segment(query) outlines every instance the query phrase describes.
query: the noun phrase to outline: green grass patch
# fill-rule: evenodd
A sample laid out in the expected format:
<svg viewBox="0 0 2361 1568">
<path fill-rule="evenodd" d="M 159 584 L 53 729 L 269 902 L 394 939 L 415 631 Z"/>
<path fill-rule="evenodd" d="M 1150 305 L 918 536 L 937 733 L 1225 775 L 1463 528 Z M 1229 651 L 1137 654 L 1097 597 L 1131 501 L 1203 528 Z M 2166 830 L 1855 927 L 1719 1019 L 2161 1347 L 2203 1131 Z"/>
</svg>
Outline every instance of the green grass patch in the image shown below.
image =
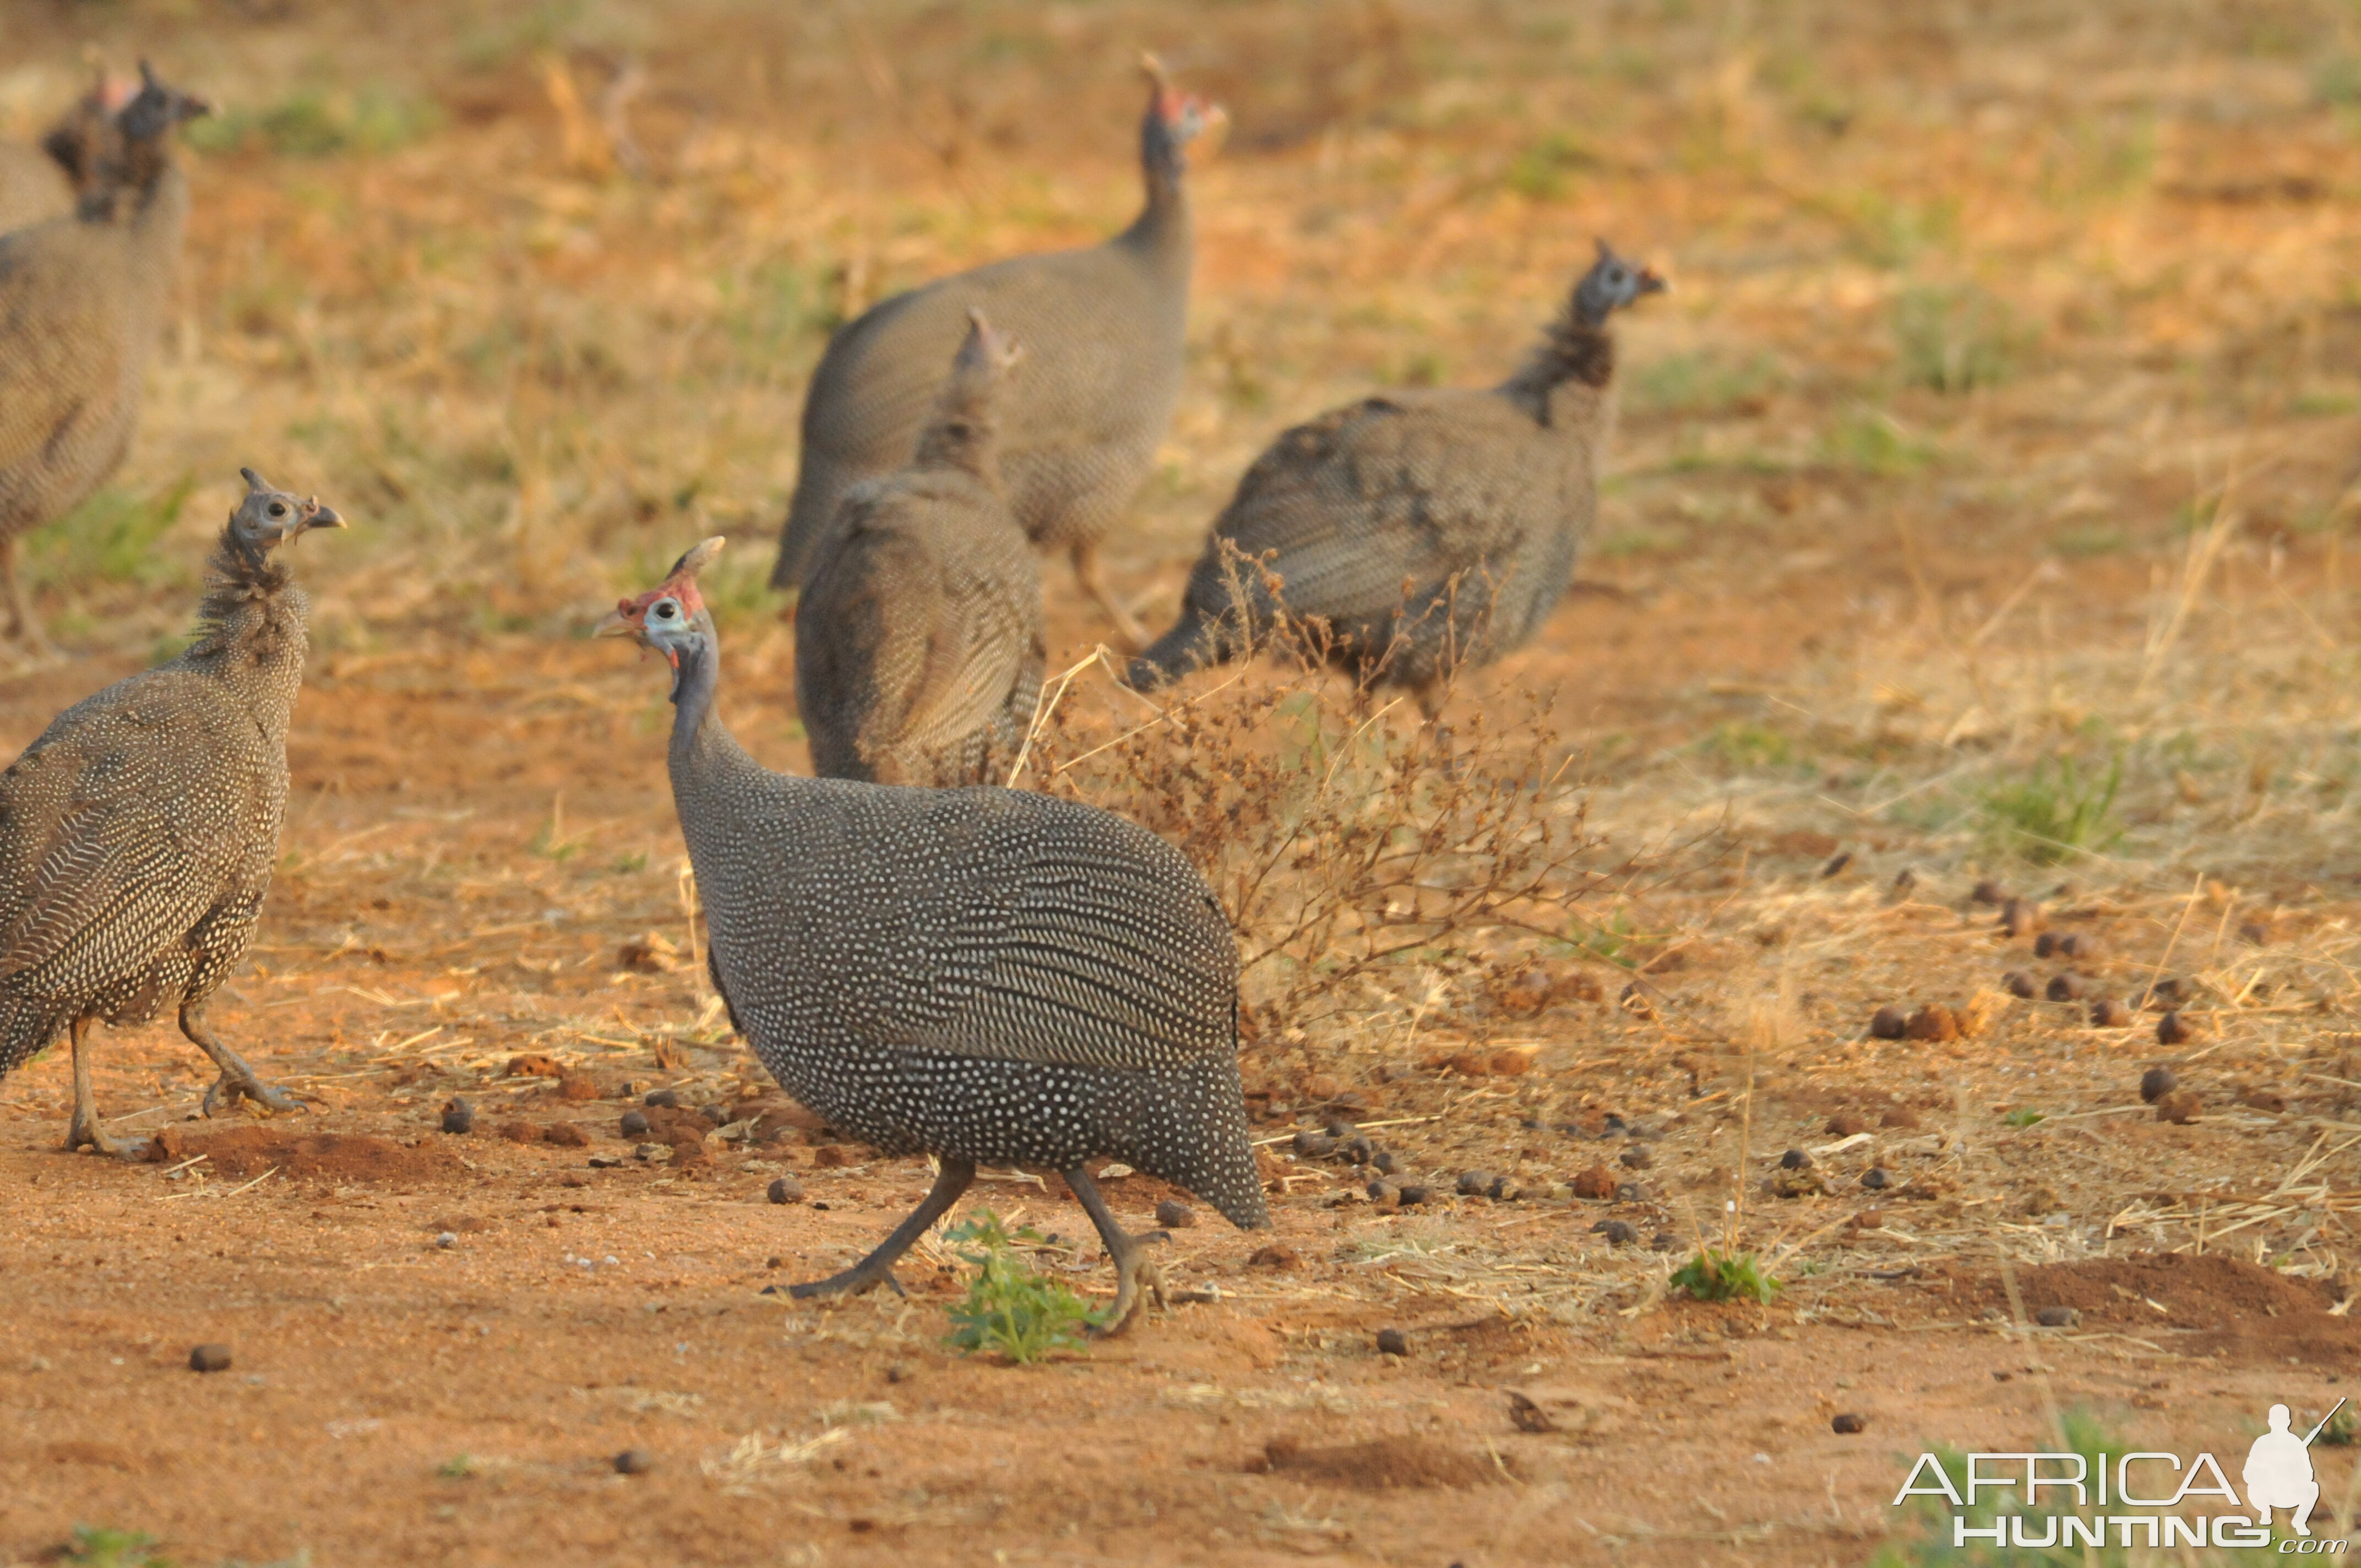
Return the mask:
<svg viewBox="0 0 2361 1568">
<path fill-rule="evenodd" d="M 1899 367 L 1908 383 L 1947 394 L 1957 394 L 2000 383 L 2011 375 L 2024 345 L 2025 334 L 2006 302 L 1980 286 L 1971 283 L 1949 286 L 1917 285 L 1903 290 L 1893 305 L 1891 324 Z"/>
<path fill-rule="evenodd" d="M 2088 559 L 2122 553 L 2129 547 L 2130 537 L 2125 529 L 2109 525 L 2089 525 L 2066 530 L 2053 537 L 2050 543 L 2051 553 L 2069 559 Z"/>
<path fill-rule="evenodd" d="M 2037 864 L 2056 864 L 2081 855 L 2104 853 L 2121 840 L 2125 829 L 2114 809 L 2122 778 L 2121 757 L 2112 760 L 2103 772 L 2085 771 L 2070 757 L 2059 756 L 2038 762 L 2027 777 L 1992 785 L 1982 794 L 1977 806 L 1993 847 Z"/>
<path fill-rule="evenodd" d="M 73 1528 L 71 1541 L 56 1561 L 86 1568 L 175 1568 L 170 1560 L 150 1550 L 159 1543 L 146 1532 L 77 1525 Z"/>
<path fill-rule="evenodd" d="M 1035 1270 L 1020 1256 L 1019 1246 L 1041 1244 L 1044 1238 L 1029 1226 L 1010 1232 L 993 1210 L 979 1209 L 964 1223 L 946 1230 L 942 1240 L 972 1271 L 964 1299 L 950 1310 L 954 1328 L 945 1343 L 967 1354 L 996 1354 L 1016 1365 L 1030 1364 L 1057 1350 L 1082 1347 L 1091 1317 L 1083 1302 L 1067 1286 Z"/>
<path fill-rule="evenodd" d="M 111 488 L 100 490 L 65 517 L 32 534 L 27 541 L 28 577 L 35 587 L 69 590 L 99 582 L 159 588 L 181 585 L 186 569 L 157 549 L 160 541 L 178 521 L 196 481 L 185 476 L 159 493 L 143 496 Z"/>
<path fill-rule="evenodd" d="M 2017 1108 L 2005 1113 L 2002 1119 L 2006 1125 L 2020 1129 L 2029 1127 L 2047 1120 L 2046 1113 L 2031 1108 Z"/>
<path fill-rule="evenodd" d="M 1555 129 L 1516 154 L 1502 177 L 1506 188 L 1532 201 L 1543 202 L 1558 200 L 1569 192 L 1575 174 L 1600 167 L 1600 159 L 1576 135 Z"/>
<path fill-rule="evenodd" d="M 1686 1264 L 1670 1275 L 1670 1284 L 1700 1301 L 1750 1300 L 1767 1305 L 1782 1285 L 1765 1270 L 1755 1255 L 1702 1248 Z"/>
<path fill-rule="evenodd" d="M 1741 357 L 1708 353 L 1684 353 L 1666 356 L 1633 368 L 1623 393 L 1625 407 L 1635 413 L 1684 414 L 1697 417 L 1722 417 L 1760 412 L 1784 379 L 1778 359 L 1765 352 Z"/>
<path fill-rule="evenodd" d="M 1696 743 L 1697 749 L 1733 772 L 1744 773 L 1794 773 L 1813 772 L 1815 762 L 1790 736 L 1766 726 L 1745 720 L 1729 720 L 1717 727 L 1711 733 Z"/>
<path fill-rule="evenodd" d="M 2134 1553 L 2111 1544 L 2103 1548 L 2015 1548 L 1977 1541 L 1957 1548 L 1952 1545 L 1954 1509 L 1940 1497 L 1916 1496 L 1901 1525 L 1869 1561 L 1870 1568 L 2031 1568 L 2042 1563 L 2075 1564 L 2081 1568 L 2128 1568 Z M 2024 1535 L 2058 1539 L 2055 1517 L 2071 1510 L 2026 1506 L 2015 1489 L 1985 1490 L 1977 1504 L 1955 1511 L 1970 1529 L 1988 1529 L 2015 1516 L 2025 1519 Z M 2120 1458 L 2126 1446 L 2085 1412 L 2067 1412 L 2062 1420 L 2067 1449 L 2084 1457 L 2086 1474 L 2094 1474 Z M 1969 1464 L 1967 1453 L 1943 1446 L 1930 1450 L 1956 1492 L 1964 1497 Z M 2072 1494 L 2045 1487 L 2045 1497 L 2069 1497 Z M 2136 1559 L 2144 1563 L 2156 1555 L 2141 1550 Z"/>
<path fill-rule="evenodd" d="M 326 92 L 306 89 L 259 110 L 233 110 L 192 122 L 186 132 L 192 145 L 212 153 L 260 151 L 290 159 L 320 159 L 352 153 L 383 153 L 412 143 L 443 127 L 443 112 L 434 101 L 404 97 L 381 89 L 366 88 L 354 92 Z"/>
<path fill-rule="evenodd" d="M 1822 456 L 1832 466 L 1872 476 L 1893 477 L 1916 473 L 1934 464 L 1940 456 L 1940 446 L 1885 411 L 1858 406 L 1848 411 L 1822 438 Z"/>
</svg>

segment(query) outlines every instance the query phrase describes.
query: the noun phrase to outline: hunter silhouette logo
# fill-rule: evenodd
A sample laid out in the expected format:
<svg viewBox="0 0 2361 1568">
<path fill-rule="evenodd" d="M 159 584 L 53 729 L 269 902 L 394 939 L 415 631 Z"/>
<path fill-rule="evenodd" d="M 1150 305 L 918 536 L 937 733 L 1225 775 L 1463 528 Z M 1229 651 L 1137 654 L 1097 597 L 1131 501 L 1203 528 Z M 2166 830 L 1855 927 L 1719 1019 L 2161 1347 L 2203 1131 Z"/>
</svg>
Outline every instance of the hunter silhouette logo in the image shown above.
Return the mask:
<svg viewBox="0 0 2361 1568">
<path fill-rule="evenodd" d="M 2200 1453 L 2187 1463 L 2176 1453 L 2150 1450 L 2115 1454 L 2070 1452 L 1975 1453 L 1967 1455 L 1960 1485 L 1935 1454 L 1922 1452 L 1893 1502 L 1898 1507 L 1913 1497 L 1944 1497 L 1952 1507 L 1952 1546 L 1985 1541 L 2001 1548 L 2104 1547 L 2112 1530 L 2119 1546 L 2275 1549 L 2280 1554 L 2342 1554 L 2345 1540 L 2313 1540 L 2308 1520 L 2321 1493 L 2311 1447 L 2347 1401 L 2343 1399 L 2301 1436 L 2292 1431 L 2290 1407 L 2274 1403 L 2266 1414 L 2268 1430 L 2252 1441 L 2241 1474 L 2244 1499 L 2212 1453 Z M 2228 1510 L 2208 1516 L 2170 1510 L 2211 1496 Z M 2286 1509 L 2292 1538 L 2274 1541 L 2271 1526 L 2277 1509 Z M 2008 1493 L 2010 1505 L 1996 1508 L 1982 1493 Z M 1970 1511 L 1982 1508 L 1988 1523 L 1972 1523 Z"/>
</svg>

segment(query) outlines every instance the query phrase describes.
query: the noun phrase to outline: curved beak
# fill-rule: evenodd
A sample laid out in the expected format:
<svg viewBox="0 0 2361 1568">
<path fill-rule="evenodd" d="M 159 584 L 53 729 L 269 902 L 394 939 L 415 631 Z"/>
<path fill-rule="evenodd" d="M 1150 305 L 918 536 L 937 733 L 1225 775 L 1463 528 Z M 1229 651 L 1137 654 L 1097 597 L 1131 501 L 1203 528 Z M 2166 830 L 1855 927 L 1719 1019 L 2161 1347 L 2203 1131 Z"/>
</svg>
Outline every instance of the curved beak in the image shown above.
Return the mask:
<svg viewBox="0 0 2361 1568">
<path fill-rule="evenodd" d="M 333 508 L 324 505 L 318 505 L 311 510 L 304 520 L 304 528 L 346 528 L 350 525 Z"/>
<path fill-rule="evenodd" d="M 597 626 L 592 634 L 594 638 L 615 637 L 637 637 L 641 630 L 619 609 L 609 613 Z"/>
<path fill-rule="evenodd" d="M 1670 280 L 1651 268 L 1642 268 L 1637 277 L 1637 291 L 1641 294 L 1672 291 L 1673 286 Z"/>
</svg>

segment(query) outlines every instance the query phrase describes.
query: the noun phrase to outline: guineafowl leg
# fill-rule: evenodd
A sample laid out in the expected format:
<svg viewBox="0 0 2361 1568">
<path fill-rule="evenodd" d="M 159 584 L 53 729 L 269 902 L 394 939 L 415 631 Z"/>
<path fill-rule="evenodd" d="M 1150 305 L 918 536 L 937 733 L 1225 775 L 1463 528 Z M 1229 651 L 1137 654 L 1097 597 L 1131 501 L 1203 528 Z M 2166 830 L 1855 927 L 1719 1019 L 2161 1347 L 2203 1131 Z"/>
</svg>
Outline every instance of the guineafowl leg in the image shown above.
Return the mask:
<svg viewBox="0 0 2361 1568">
<path fill-rule="evenodd" d="M 8 618 L 7 637 L 30 651 L 39 652 L 47 651 L 47 641 L 35 618 L 20 576 L 17 540 L 13 535 L 0 540 L 0 588 L 4 588 Z"/>
<path fill-rule="evenodd" d="M 1160 1273 L 1142 1245 L 1148 1239 L 1170 1239 L 1160 1231 L 1136 1236 L 1120 1229 L 1086 1169 L 1079 1166 L 1063 1173 L 1064 1179 L 1092 1220 L 1118 1273 L 1118 1296 L 1095 1332 L 1105 1337 L 1123 1332 L 1138 1303 L 1142 1287 L 1160 1309 L 1167 1304 Z"/>
<path fill-rule="evenodd" d="M 1070 554 L 1077 582 L 1090 597 L 1097 602 L 1115 624 L 1126 652 L 1136 654 L 1147 646 L 1148 640 L 1142 626 L 1116 598 L 1104 582 L 1095 541 L 1082 540 L 1074 544 Z"/>
<path fill-rule="evenodd" d="M 975 1168 L 972 1161 L 943 1157 L 936 1182 L 917 1208 L 874 1250 L 853 1267 L 827 1279 L 789 1287 L 788 1294 L 796 1299 L 855 1295 L 884 1283 L 899 1295 L 906 1294 L 892 1273 L 892 1266 L 941 1217 L 973 1182 Z"/>
<path fill-rule="evenodd" d="M 104 1131 L 95 1105 L 91 1079 L 91 1060 L 94 1051 L 88 1037 L 94 1020 L 76 1019 L 71 1027 L 73 1072 L 74 1107 L 65 1147 L 71 1152 L 86 1146 L 102 1155 L 130 1157 L 143 1151 L 144 1142 L 126 1143 L 111 1138 Z"/>
<path fill-rule="evenodd" d="M 203 1001 L 185 1001 L 179 1014 L 179 1025 L 186 1037 L 205 1052 L 220 1069 L 220 1076 L 207 1091 L 201 1109 L 208 1119 L 224 1106 L 234 1107 L 240 1098 L 249 1098 L 274 1112 L 290 1112 L 306 1109 L 302 1103 L 261 1081 L 246 1061 L 214 1035 L 204 1017 Z"/>
</svg>

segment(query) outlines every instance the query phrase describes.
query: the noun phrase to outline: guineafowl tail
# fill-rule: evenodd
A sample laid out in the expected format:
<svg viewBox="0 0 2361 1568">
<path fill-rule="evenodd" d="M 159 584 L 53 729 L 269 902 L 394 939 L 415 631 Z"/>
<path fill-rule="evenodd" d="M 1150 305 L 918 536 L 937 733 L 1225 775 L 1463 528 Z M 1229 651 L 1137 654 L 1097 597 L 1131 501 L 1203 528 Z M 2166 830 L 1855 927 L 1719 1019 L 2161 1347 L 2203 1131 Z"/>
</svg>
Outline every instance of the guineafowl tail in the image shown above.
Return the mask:
<svg viewBox="0 0 2361 1568">
<path fill-rule="evenodd" d="M 1127 683 L 1136 690 L 1148 692 L 1166 686 L 1209 664 L 1222 662 L 1228 655 L 1221 644 L 1213 620 L 1192 608 L 1187 608 L 1179 622 L 1131 663 L 1126 674 Z"/>
</svg>

